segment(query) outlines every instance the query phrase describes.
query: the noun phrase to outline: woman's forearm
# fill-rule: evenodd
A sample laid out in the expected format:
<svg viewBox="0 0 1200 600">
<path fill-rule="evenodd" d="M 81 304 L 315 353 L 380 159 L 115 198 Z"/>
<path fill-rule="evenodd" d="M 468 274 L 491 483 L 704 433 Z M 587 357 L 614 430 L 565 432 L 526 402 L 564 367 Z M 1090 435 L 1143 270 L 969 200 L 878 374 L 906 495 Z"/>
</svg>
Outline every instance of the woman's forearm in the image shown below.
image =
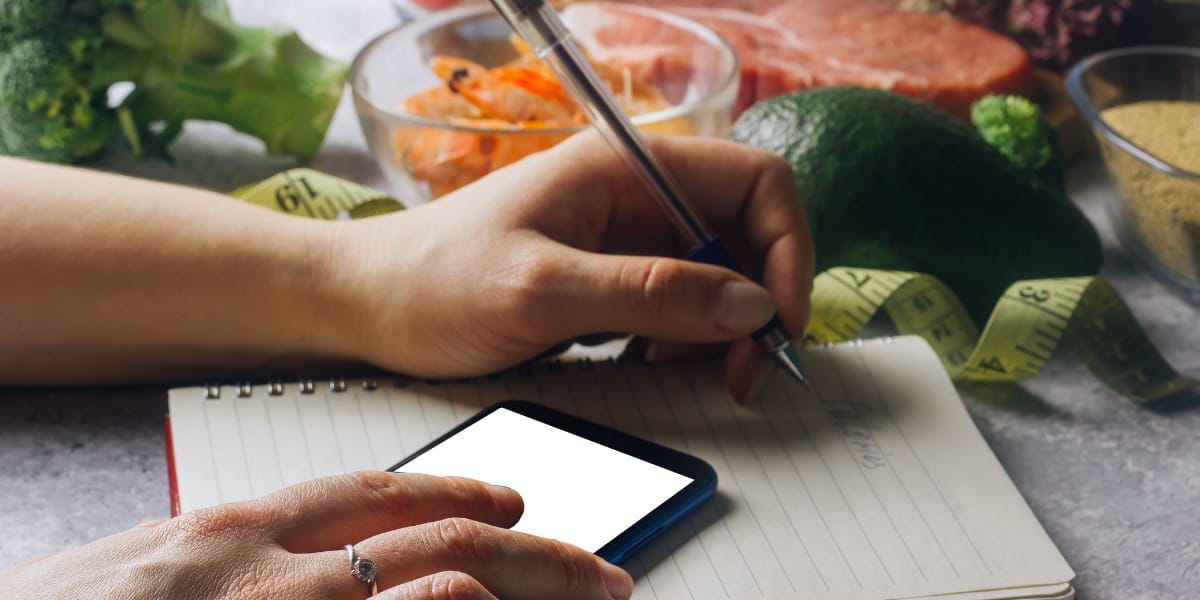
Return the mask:
<svg viewBox="0 0 1200 600">
<path fill-rule="evenodd" d="M 75 169 L 0 159 L 0 339 L 0 384 L 114 383 L 204 376 L 222 378 L 263 368 L 295 367 L 315 361 L 357 361 L 419 377 L 468 377 L 507 368 L 580 336 L 618 332 L 689 344 L 733 342 L 725 364 L 731 389 L 745 397 L 766 359 L 747 336 L 777 312 L 790 331 L 805 331 L 813 270 L 812 245 L 789 166 L 776 155 L 722 140 L 651 138 L 657 156 L 678 172 L 687 172 L 686 190 L 738 257 L 764 275 L 766 289 L 734 271 L 670 257 L 680 252 L 671 227 L 616 155 L 595 134 L 581 135 L 415 210 L 342 223 L 286 216 L 213 193 Z"/>
<path fill-rule="evenodd" d="M 327 304 L 332 304 L 332 280 L 327 276 L 328 224 L 278 215 L 215 193 L 78 169 L 0 158 L 0 277 L 0 385 L 79 384 L 142 381 L 213 374 L 294 358 L 317 358 L 329 353 Z"/>
</svg>

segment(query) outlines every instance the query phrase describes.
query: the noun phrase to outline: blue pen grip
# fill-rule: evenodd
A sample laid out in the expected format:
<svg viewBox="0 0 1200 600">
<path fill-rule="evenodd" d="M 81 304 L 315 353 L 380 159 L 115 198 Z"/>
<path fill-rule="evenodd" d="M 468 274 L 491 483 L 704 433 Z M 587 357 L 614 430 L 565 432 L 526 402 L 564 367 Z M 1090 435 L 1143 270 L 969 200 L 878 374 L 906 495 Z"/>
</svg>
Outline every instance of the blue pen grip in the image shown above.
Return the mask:
<svg viewBox="0 0 1200 600">
<path fill-rule="evenodd" d="M 744 274 L 740 268 L 717 237 L 713 237 L 691 253 L 690 259 L 694 261 L 723 267 L 739 273 Z M 773 316 L 769 322 L 751 334 L 755 340 L 762 338 L 769 332 L 782 329 L 782 325 L 777 316 Z"/>
<path fill-rule="evenodd" d="M 726 250 L 718 238 L 713 237 L 706 242 L 701 246 L 691 253 L 690 259 L 694 261 L 723 267 L 742 274 L 742 271 L 731 256 Z"/>
</svg>

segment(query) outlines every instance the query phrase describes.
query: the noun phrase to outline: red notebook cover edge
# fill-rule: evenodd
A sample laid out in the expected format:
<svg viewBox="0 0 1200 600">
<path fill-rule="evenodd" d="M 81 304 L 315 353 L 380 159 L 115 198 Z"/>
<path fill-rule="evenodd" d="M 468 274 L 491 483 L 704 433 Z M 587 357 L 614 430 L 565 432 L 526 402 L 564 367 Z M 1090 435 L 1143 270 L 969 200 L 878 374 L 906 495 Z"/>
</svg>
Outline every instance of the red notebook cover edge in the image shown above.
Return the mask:
<svg viewBox="0 0 1200 600">
<path fill-rule="evenodd" d="M 180 504 L 178 490 L 171 429 L 170 414 L 164 415 L 165 431 L 166 460 L 169 489 L 170 514 L 173 518 L 180 514 Z"/>
</svg>

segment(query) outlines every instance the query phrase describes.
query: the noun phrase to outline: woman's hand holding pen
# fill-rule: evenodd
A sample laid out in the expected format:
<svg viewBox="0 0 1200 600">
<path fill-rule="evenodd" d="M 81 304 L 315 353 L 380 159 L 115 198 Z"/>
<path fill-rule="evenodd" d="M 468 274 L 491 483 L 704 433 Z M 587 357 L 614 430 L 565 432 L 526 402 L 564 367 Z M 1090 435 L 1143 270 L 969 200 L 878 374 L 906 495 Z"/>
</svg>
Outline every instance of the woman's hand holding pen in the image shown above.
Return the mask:
<svg viewBox="0 0 1200 600">
<path fill-rule="evenodd" d="M 726 380 L 736 399 L 745 400 L 769 362 L 746 335 L 764 324 L 776 309 L 786 329 L 800 335 L 806 329 L 814 265 L 811 239 L 788 165 L 775 155 L 720 140 L 651 138 L 654 153 L 676 176 L 690 200 L 754 280 L 720 268 L 675 258 L 686 254 L 653 200 L 612 150 L 595 134 L 580 134 L 554 150 L 526 160 L 417 210 L 335 226 L 328 256 L 347 307 L 339 352 L 389 368 L 432 377 L 463 376 L 498 370 L 537 355 L 563 341 L 606 332 L 631 332 L 657 341 L 658 356 L 686 353 L 689 345 L 732 342 L 725 363 Z"/>
<path fill-rule="evenodd" d="M 0 271 L 8 275 L 0 302 L 0 338 L 22 342 L 0 346 L 0 382 L 12 385 L 81 385 L 208 378 L 231 379 L 329 362 L 363 361 L 417 377 L 477 376 L 514 365 L 571 340 L 596 334 L 631 333 L 650 339 L 660 359 L 696 351 L 693 345 L 731 342 L 725 362 L 726 380 L 735 398 L 743 402 L 770 363 L 747 336 L 777 311 L 786 329 L 798 336 L 805 331 L 814 266 L 811 240 L 788 165 L 775 155 L 726 141 L 694 138 L 651 138 L 652 150 L 680 182 L 691 204 L 750 276 L 680 258 L 688 253 L 643 186 L 600 136 L 586 132 L 421 208 L 358 221 L 336 222 L 288 217 L 211 192 L 75 169 L 0 158 L 0 175 L 9 185 L 0 212 L 6 231 L 0 238 Z"/>
</svg>

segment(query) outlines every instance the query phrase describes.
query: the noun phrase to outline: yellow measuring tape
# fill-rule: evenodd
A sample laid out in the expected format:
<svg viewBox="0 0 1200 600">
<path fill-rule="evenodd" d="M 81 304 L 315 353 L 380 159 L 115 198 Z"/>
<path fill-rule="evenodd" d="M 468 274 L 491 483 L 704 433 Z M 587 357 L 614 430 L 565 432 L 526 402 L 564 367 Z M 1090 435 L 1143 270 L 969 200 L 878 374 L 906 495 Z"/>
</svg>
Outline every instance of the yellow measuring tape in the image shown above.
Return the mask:
<svg viewBox="0 0 1200 600">
<path fill-rule="evenodd" d="M 1135 402 L 1150 402 L 1198 384 L 1197 380 L 1177 374 L 1158 353 L 1116 291 L 1101 276 L 1015 281 L 1000 298 L 981 334 L 955 295 L 938 279 L 927 274 L 836 267 L 819 274 L 814 283 L 813 315 L 808 335 L 809 342 L 831 342 L 855 338 L 882 307 L 900 333 L 921 335 L 935 350 L 953 378 L 981 381 L 1013 381 L 1035 377 L 1059 348 L 1067 345 L 1080 354 L 1097 377 Z"/>
<path fill-rule="evenodd" d="M 320 219 L 338 219 L 359 218 L 401 210 L 403 206 L 400 202 L 377 190 L 311 169 L 293 169 L 278 174 L 264 181 L 235 190 L 231 195 L 245 201 L 287 214 Z"/>
<path fill-rule="evenodd" d="M 1116 291 L 1101 276 L 1019 281 L 1010 286 L 999 300 L 982 334 L 951 290 L 934 276 L 918 273 L 836 267 L 819 274 L 814 283 L 812 319 L 806 341 L 814 344 L 855 339 L 882 308 L 902 334 L 920 334 L 935 350 L 953 378 L 981 381 L 1013 381 L 1035 377 L 1059 348 L 1067 345 L 1081 355 L 1098 378 L 1136 402 L 1149 402 L 1200 384 L 1197 380 L 1177 374 L 1158 353 Z M 310 169 L 293 169 L 233 192 L 232 196 L 287 214 L 321 219 L 360 218 L 404 209 L 401 203 L 379 191 Z"/>
</svg>

